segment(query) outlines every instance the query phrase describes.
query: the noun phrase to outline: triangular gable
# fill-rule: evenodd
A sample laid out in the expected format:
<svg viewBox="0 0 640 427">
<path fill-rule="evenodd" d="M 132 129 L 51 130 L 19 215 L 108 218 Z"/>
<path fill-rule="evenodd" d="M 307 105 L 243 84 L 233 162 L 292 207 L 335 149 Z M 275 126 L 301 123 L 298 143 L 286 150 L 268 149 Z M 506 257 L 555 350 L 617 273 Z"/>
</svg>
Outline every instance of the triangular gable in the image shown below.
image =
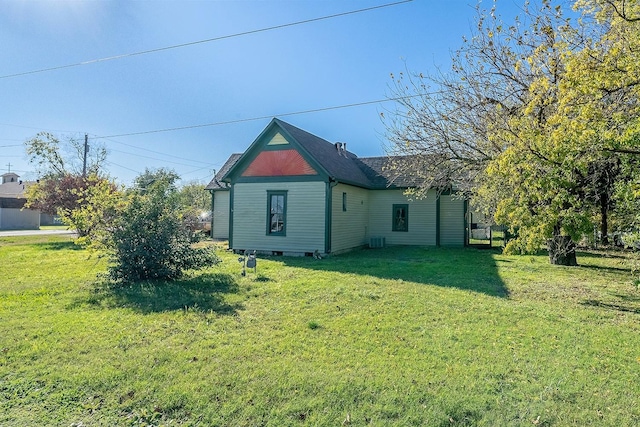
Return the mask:
<svg viewBox="0 0 640 427">
<path fill-rule="evenodd" d="M 274 136 L 267 144 L 268 146 L 281 145 L 288 145 L 289 143 L 278 131 Z"/>
<path fill-rule="evenodd" d="M 316 159 L 307 152 L 287 130 L 282 127 L 277 119 L 273 119 L 240 158 L 222 178 L 226 182 L 231 182 L 236 180 L 247 181 L 252 181 L 258 178 L 292 177 L 299 176 L 305 179 L 314 179 L 327 180 L 328 176 L 325 169 L 318 163 Z"/>
</svg>

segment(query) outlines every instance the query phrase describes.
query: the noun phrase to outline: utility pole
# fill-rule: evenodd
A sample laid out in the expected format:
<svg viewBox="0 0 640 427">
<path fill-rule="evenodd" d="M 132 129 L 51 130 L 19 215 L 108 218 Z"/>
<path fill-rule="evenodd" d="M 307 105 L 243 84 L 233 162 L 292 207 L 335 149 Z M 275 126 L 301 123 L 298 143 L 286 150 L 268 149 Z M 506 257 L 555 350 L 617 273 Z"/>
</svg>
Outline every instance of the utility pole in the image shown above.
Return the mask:
<svg viewBox="0 0 640 427">
<path fill-rule="evenodd" d="M 88 148 L 88 134 L 85 133 L 84 152 L 83 168 L 83 172 L 82 174 L 83 178 L 86 177 L 87 160 Z"/>
</svg>

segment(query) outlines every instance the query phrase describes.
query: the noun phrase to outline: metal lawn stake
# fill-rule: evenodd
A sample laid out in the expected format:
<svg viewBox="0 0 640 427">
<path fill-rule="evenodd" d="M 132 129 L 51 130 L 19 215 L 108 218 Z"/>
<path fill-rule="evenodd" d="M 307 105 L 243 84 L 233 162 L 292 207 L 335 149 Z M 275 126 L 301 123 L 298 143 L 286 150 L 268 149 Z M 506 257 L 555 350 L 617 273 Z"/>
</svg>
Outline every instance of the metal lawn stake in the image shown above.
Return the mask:
<svg viewBox="0 0 640 427">
<path fill-rule="evenodd" d="M 243 256 L 239 257 L 238 260 L 242 265 L 243 269 L 242 270 L 242 276 L 246 276 L 246 268 L 253 268 L 255 273 L 257 273 L 257 265 L 256 252 L 255 250 L 251 252 L 247 251 L 244 252 Z"/>
</svg>

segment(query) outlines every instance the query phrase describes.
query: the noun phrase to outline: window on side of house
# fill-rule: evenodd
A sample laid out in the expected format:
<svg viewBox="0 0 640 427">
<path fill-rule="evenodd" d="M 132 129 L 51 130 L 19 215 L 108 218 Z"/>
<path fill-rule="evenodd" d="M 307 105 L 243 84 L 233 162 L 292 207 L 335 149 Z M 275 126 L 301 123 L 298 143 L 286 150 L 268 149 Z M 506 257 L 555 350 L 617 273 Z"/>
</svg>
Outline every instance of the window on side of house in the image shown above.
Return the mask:
<svg viewBox="0 0 640 427">
<path fill-rule="evenodd" d="M 342 209 L 343 211 L 347 211 L 347 194 L 348 193 L 344 192 L 342 194 Z"/>
<path fill-rule="evenodd" d="M 394 204 L 392 213 L 393 215 L 392 231 L 398 231 L 407 232 L 409 223 L 408 212 L 408 204 Z"/>
<path fill-rule="evenodd" d="M 286 207 L 287 195 L 286 191 L 267 191 L 267 234 L 272 235 L 286 235 Z"/>
</svg>

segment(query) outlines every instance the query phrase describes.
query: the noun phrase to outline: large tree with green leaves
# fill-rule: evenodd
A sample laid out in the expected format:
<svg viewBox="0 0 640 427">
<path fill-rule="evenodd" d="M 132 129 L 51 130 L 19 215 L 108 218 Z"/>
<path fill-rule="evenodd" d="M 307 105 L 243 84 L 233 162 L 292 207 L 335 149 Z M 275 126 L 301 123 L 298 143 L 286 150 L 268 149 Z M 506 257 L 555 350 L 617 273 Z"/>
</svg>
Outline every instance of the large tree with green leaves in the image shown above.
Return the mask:
<svg viewBox="0 0 640 427">
<path fill-rule="evenodd" d="M 189 225 L 194 230 L 202 229 L 204 221 L 210 221 L 211 203 L 211 194 L 205 189 L 205 185 L 198 182 L 189 182 L 179 187 L 179 196 L 180 204 L 184 210 L 184 216 Z"/>
<path fill-rule="evenodd" d="M 50 215 L 59 215 L 63 221 L 78 231 L 79 235 L 84 236 L 90 232 L 90 225 L 86 222 L 74 220 L 79 216 L 74 214 L 75 210 L 88 208 L 86 193 L 96 191 L 89 188 L 95 185 L 109 187 L 114 185 L 108 179 L 103 170 L 107 155 L 106 150 L 102 145 L 86 144 L 83 138 L 67 137 L 63 142 L 59 137 L 47 132 L 40 132 L 32 138 L 26 141 L 25 146 L 30 163 L 35 166 L 39 174 L 39 178 L 36 183 L 30 185 L 27 192 L 27 207 L 39 210 Z"/>
<path fill-rule="evenodd" d="M 106 178 L 92 174 L 85 177 L 77 175 L 66 174 L 55 177 L 51 177 L 31 185 L 27 189 L 27 200 L 26 207 L 39 210 L 45 213 L 59 216 L 62 222 L 77 232 L 80 237 L 84 238 L 90 235 L 114 214 L 113 210 L 120 197 L 120 191 L 115 183 Z"/>
<path fill-rule="evenodd" d="M 579 138 L 595 153 L 599 154 L 601 164 L 608 162 L 607 175 L 612 171 L 618 175 L 608 196 L 616 207 L 613 211 L 612 223 L 614 231 L 631 232 L 640 230 L 637 214 L 640 210 L 640 199 L 636 198 L 634 203 L 628 196 L 636 193 L 640 187 L 640 2 L 625 0 L 578 0 L 575 5 L 585 12 L 585 23 L 581 32 L 576 32 L 581 49 L 569 52 L 567 60 L 567 68 L 559 117 L 560 129 L 571 138 Z"/>
<path fill-rule="evenodd" d="M 60 137 L 48 132 L 40 132 L 25 142 L 25 148 L 30 163 L 35 166 L 41 179 L 70 175 L 104 175 L 103 170 L 107 157 L 107 150 L 102 144 L 86 143 L 84 137 L 72 136 Z"/>
<path fill-rule="evenodd" d="M 561 7 L 554 7 L 545 0 L 538 9 L 526 8 L 522 16 L 508 26 L 500 20 L 495 7 L 488 12 L 479 11 L 475 32 L 454 55 L 452 72 L 427 76 L 420 74 L 396 78 L 393 97 L 400 99 L 398 110 L 387 119 L 391 154 L 411 154 L 415 161 L 411 171 L 423 177 L 419 193 L 432 186 L 454 185 L 469 195 L 500 223 L 508 225 L 517 232 L 517 238 L 508 243 L 506 251 L 530 252 L 547 243 L 552 263 L 575 264 L 575 241 L 592 229 L 595 218 L 605 221 L 614 204 L 616 183 L 621 181 L 626 147 L 619 148 L 621 131 L 612 139 L 610 125 L 624 123 L 628 131 L 637 120 L 637 98 L 605 96 L 608 89 L 591 78 L 589 69 L 596 65 L 585 64 L 584 56 L 601 57 L 597 62 L 598 68 L 606 64 L 611 45 L 620 44 L 618 64 L 630 48 L 614 41 L 611 34 L 613 14 L 603 12 L 603 8 L 622 2 L 593 0 L 579 4 L 586 16 L 576 24 L 566 18 Z M 628 20 L 620 24 L 628 30 Z M 606 140 L 619 142 L 602 145 Z"/>
</svg>

